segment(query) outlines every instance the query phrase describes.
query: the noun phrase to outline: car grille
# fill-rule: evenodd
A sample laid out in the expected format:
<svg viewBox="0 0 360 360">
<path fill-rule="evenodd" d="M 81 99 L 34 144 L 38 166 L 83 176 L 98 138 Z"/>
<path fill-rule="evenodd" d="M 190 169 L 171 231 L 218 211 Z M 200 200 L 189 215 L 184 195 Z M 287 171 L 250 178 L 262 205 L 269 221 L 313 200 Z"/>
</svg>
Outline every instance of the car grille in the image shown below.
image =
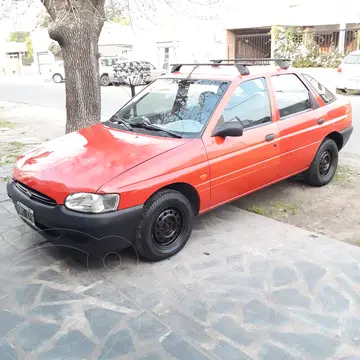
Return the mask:
<svg viewBox="0 0 360 360">
<path fill-rule="evenodd" d="M 20 191 L 33 200 L 48 205 L 54 206 L 57 204 L 55 200 L 25 185 L 17 181 L 14 181 L 15 185 Z"/>
</svg>

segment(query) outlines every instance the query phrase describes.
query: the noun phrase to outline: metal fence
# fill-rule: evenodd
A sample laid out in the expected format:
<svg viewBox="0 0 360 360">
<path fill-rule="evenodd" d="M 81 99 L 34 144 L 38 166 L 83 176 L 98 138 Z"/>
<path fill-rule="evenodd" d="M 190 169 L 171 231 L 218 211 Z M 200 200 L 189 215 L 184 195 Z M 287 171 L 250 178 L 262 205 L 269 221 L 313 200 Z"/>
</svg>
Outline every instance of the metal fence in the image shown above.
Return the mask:
<svg viewBox="0 0 360 360">
<path fill-rule="evenodd" d="M 340 42 L 341 36 L 342 38 L 344 34 L 344 52 L 347 53 L 358 50 L 360 45 L 359 40 L 360 40 L 359 33 L 360 29 L 351 29 L 335 31 L 314 31 L 314 40 L 319 47 L 321 53 L 326 53 L 337 50 L 341 46 Z"/>
<path fill-rule="evenodd" d="M 304 42 L 306 37 L 312 35 L 314 42 L 318 45 L 320 53 L 327 53 L 339 50 L 339 47 L 343 45 L 345 54 L 360 49 L 360 28 L 354 28 L 345 30 L 327 31 L 313 30 L 310 35 L 309 32 L 301 31 L 294 29 L 294 39 L 299 45 Z M 271 32 L 267 33 L 242 35 L 236 35 L 235 54 L 237 58 L 271 58 Z M 345 38 L 343 44 L 341 42 L 341 38 Z"/>
<path fill-rule="evenodd" d="M 236 35 L 236 43 L 235 48 L 236 58 L 271 58 L 271 34 L 270 33 L 266 34 Z"/>
</svg>

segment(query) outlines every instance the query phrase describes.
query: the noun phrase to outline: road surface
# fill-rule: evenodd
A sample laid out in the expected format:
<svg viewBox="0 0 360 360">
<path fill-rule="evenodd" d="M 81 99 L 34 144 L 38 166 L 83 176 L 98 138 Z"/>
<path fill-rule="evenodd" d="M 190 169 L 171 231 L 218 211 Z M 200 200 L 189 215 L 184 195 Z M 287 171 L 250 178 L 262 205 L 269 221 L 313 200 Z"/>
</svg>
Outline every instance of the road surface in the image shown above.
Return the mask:
<svg viewBox="0 0 360 360">
<path fill-rule="evenodd" d="M 53 108 L 60 110 L 65 110 L 65 84 L 33 82 L 10 82 L 0 81 L 0 100 L 18 102 Z M 103 119 L 112 116 L 130 97 L 130 90 L 126 87 L 112 87 L 102 87 L 102 115 Z M 346 98 L 351 101 L 353 108 L 353 114 L 354 132 L 349 142 L 344 149 L 344 152 L 360 156 L 360 95 L 347 95 Z"/>
<path fill-rule="evenodd" d="M 58 109 L 59 110 L 65 110 L 65 84 L 45 83 L 0 83 L 0 100 L 19 102 L 24 103 Z M 129 88 L 123 87 L 111 87 L 102 87 L 102 116 L 109 117 L 123 105 L 130 97 L 130 92 Z"/>
</svg>

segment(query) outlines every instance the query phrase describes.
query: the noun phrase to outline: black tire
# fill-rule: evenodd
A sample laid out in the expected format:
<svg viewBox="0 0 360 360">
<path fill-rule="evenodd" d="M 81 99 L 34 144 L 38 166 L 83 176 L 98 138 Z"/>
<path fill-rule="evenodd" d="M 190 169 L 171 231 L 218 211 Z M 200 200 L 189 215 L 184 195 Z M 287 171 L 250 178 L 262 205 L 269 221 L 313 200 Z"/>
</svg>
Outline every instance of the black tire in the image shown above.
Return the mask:
<svg viewBox="0 0 360 360">
<path fill-rule="evenodd" d="M 338 163 L 338 148 L 335 142 L 332 139 L 326 138 L 320 146 L 309 168 L 305 173 L 305 182 L 310 185 L 319 187 L 326 185 L 331 182 L 336 172 L 337 167 Z"/>
<path fill-rule="evenodd" d="M 194 214 L 193 208 L 190 202 L 184 195 L 177 191 L 165 189 L 160 191 L 152 196 L 146 203 L 143 210 L 142 216 L 136 229 L 134 244 L 135 248 L 141 256 L 151 261 L 158 261 L 163 260 L 172 256 L 179 252 L 186 244 L 191 234 Z M 159 243 L 165 231 L 173 231 L 172 236 L 168 235 L 169 237 L 169 244 Z M 173 242 L 170 241 L 173 237 Z M 165 229 L 161 225 L 162 223 Z"/>
<path fill-rule="evenodd" d="M 105 74 L 101 76 L 100 81 L 101 85 L 104 86 L 109 86 L 110 84 L 110 79 L 108 75 L 106 74 Z"/>
<path fill-rule="evenodd" d="M 344 94 L 342 95 L 346 94 L 346 89 L 342 89 L 336 88 L 336 94 Z"/>
<path fill-rule="evenodd" d="M 59 83 L 63 82 L 63 78 L 61 74 L 55 73 L 57 74 L 54 74 L 52 78 L 55 83 Z"/>
</svg>

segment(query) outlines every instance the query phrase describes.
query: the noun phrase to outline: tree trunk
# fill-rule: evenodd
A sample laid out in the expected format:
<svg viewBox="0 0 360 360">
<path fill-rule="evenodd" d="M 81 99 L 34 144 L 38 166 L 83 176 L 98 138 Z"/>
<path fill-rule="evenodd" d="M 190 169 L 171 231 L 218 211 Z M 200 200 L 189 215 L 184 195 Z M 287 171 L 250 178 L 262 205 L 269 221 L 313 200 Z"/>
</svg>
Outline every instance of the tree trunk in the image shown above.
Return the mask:
<svg viewBox="0 0 360 360">
<path fill-rule="evenodd" d="M 101 1 L 78 1 L 68 2 L 73 8 L 65 8 L 63 0 L 52 0 L 48 6 L 52 6 L 58 2 L 63 6 L 55 10 L 51 8 L 47 8 L 53 20 L 49 28 L 49 34 L 52 39 L 58 42 L 62 50 L 65 74 L 66 104 L 67 119 L 66 124 L 66 133 L 78 130 L 100 122 L 101 118 L 101 92 L 99 74 L 99 63 L 98 42 L 100 34 L 104 21 L 102 16 L 104 9 L 103 2 L 101 6 Z"/>
<path fill-rule="evenodd" d="M 66 45 L 62 46 L 65 72 L 66 106 L 67 116 L 66 129 L 66 133 L 74 131 L 94 124 L 100 122 L 101 116 L 101 92 L 99 76 L 98 45 L 98 39 L 94 39 L 92 35 L 81 29 L 72 34 L 64 41 Z"/>
</svg>

